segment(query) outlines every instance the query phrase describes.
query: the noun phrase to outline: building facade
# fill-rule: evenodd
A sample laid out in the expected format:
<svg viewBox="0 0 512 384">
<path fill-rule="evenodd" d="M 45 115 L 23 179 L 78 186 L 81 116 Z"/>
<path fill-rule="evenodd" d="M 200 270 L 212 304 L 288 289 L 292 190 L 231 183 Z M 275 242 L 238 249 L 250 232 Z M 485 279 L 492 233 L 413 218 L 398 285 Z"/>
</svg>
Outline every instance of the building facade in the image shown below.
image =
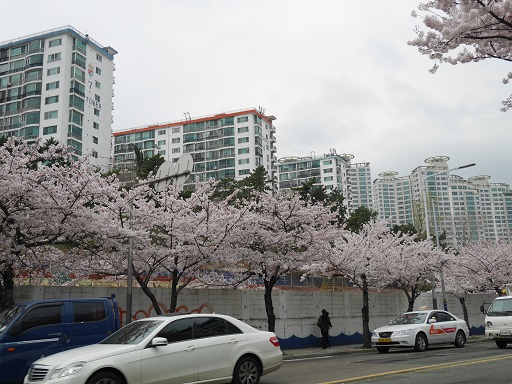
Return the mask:
<svg viewBox="0 0 512 384">
<path fill-rule="evenodd" d="M 373 182 L 374 194 L 374 206 L 380 218 L 387 220 L 390 225 L 411 223 L 421 232 L 426 232 L 428 222 L 428 231 L 431 236 L 440 236 L 445 233 L 449 243 L 455 245 L 482 240 L 499 241 L 512 241 L 512 190 L 507 183 L 489 183 L 490 176 L 475 176 L 466 180 L 459 176 L 452 174 L 448 166 L 449 156 L 435 156 L 425 160 L 426 166 L 420 166 L 414 169 L 409 176 L 397 177 L 397 172 L 384 172 Z"/>
<path fill-rule="evenodd" d="M 342 192 L 345 199 L 345 203 L 349 214 L 360 206 L 368 208 L 372 208 L 372 193 L 370 167 L 370 163 L 350 163 L 354 156 L 350 154 L 337 154 L 335 150 L 331 149 L 328 153 L 321 156 L 299 157 L 285 157 L 279 159 L 278 170 L 278 186 L 279 190 L 287 190 L 300 187 L 305 182 L 313 178 L 319 179 L 316 185 L 322 185 L 328 190 L 337 189 Z"/>
<path fill-rule="evenodd" d="M 78 157 L 88 154 L 92 163 L 105 169 L 109 166 L 111 150 L 111 131 L 113 103 L 114 64 L 113 59 L 116 52 L 113 48 L 103 46 L 70 26 L 55 29 L 6 41 L 0 43 L 0 135 L 5 137 L 16 136 L 23 137 L 30 141 L 53 138 L 61 143 L 71 146 L 73 154 Z"/>
<path fill-rule="evenodd" d="M 192 173 L 186 183 L 205 182 L 212 178 L 218 179 L 227 178 L 241 179 L 249 175 L 251 171 L 261 165 L 266 169 L 271 180 L 276 177 L 276 129 L 273 123 L 275 116 L 267 116 L 256 108 L 239 111 L 219 114 L 180 121 L 113 132 L 113 167 L 123 173 L 133 173 L 136 167 L 134 145 L 138 147 L 147 158 L 159 154 L 167 161 L 176 162 L 183 154 L 188 153 L 192 155 L 194 161 Z"/>
</svg>

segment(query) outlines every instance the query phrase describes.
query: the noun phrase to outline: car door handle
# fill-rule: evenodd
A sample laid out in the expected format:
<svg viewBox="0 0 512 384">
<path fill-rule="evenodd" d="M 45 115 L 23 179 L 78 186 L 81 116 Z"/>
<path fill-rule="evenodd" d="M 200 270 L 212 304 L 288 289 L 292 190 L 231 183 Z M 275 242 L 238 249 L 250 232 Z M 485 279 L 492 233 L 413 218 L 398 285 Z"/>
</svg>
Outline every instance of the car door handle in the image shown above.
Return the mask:
<svg viewBox="0 0 512 384">
<path fill-rule="evenodd" d="M 238 339 L 232 339 L 228 341 L 230 342 L 228 343 L 233 343 L 231 344 L 238 342 Z"/>
<path fill-rule="evenodd" d="M 188 347 L 184 350 L 188 352 L 195 350 L 196 347 L 194 346 L 189 346 L 191 347 Z"/>
<path fill-rule="evenodd" d="M 63 334 L 61 333 L 53 333 L 49 334 L 49 337 L 59 337 Z"/>
</svg>

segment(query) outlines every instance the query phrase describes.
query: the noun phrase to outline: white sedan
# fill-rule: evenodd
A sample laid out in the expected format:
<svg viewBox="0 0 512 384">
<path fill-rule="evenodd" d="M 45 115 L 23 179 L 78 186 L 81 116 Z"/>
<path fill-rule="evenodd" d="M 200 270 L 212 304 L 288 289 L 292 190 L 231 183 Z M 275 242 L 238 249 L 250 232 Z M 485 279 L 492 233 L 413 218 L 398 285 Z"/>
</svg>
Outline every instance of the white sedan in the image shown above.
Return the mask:
<svg viewBox="0 0 512 384">
<path fill-rule="evenodd" d="M 188 314 L 182 315 L 161 316 L 138 320 L 127 325 L 97 344 L 74 349 L 41 358 L 32 364 L 24 380 L 25 384 L 79 384 L 184 383 L 216 383 L 257 384 L 261 376 L 276 370 L 282 365 L 282 354 L 278 340 L 274 333 L 257 330 L 243 322 L 225 315 L 213 314 Z"/>
<path fill-rule="evenodd" d="M 469 330 L 465 321 L 448 312 L 439 310 L 423 310 L 404 313 L 392 321 L 390 325 L 381 327 L 374 330 L 371 338 L 372 346 L 377 348 L 379 353 L 387 353 L 391 347 L 412 347 L 417 351 L 421 352 L 427 350 L 430 344 L 445 344 L 450 343 L 459 348 L 464 347 L 469 334 Z"/>
</svg>

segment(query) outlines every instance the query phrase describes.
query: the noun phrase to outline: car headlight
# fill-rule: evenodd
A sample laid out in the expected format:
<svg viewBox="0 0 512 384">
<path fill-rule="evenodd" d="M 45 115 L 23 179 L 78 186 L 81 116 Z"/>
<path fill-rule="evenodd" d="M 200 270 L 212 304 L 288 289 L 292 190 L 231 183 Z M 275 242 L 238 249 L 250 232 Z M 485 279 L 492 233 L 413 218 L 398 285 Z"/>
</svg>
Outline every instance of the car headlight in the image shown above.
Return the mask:
<svg viewBox="0 0 512 384">
<path fill-rule="evenodd" d="M 55 378 L 56 377 L 63 377 L 75 374 L 76 373 L 82 368 L 84 367 L 86 363 L 84 362 L 76 362 L 69 365 L 62 369 L 58 369 L 53 372 L 51 379 Z"/>
<path fill-rule="evenodd" d="M 410 336 L 412 334 L 412 330 L 410 329 L 405 330 L 397 331 L 393 332 L 393 336 Z"/>
<path fill-rule="evenodd" d="M 372 334 L 374 337 L 378 337 L 379 336 L 377 332 L 373 332 Z"/>
<path fill-rule="evenodd" d="M 492 322 L 491 321 L 487 321 L 486 326 L 488 328 L 492 328 Z"/>
</svg>

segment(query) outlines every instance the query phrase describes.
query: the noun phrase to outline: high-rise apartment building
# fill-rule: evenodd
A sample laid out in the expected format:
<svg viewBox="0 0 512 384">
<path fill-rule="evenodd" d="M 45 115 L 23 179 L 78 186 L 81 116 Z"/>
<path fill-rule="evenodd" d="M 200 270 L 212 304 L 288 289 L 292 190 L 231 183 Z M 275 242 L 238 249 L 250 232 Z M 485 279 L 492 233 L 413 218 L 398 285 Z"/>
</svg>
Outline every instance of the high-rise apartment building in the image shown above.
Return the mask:
<svg viewBox="0 0 512 384">
<path fill-rule="evenodd" d="M 241 179 L 249 175 L 251 171 L 262 165 L 267 171 L 270 179 L 274 181 L 276 170 L 276 129 L 273 123 L 276 117 L 265 115 L 261 110 L 253 109 L 224 113 L 203 117 L 149 126 L 113 132 L 113 167 L 123 173 L 133 173 L 136 169 L 134 146 L 137 146 L 146 157 L 151 157 L 159 153 L 165 160 L 175 162 L 185 153 L 190 153 L 194 160 L 192 174 L 187 183 L 204 182 L 212 178 L 218 179 L 227 178 Z"/>
<path fill-rule="evenodd" d="M 512 241 L 512 190 L 507 183 L 489 183 L 490 176 L 476 176 L 465 180 L 461 177 L 450 173 L 447 156 L 435 156 L 424 160 L 428 165 L 415 168 L 409 176 L 397 177 L 396 171 L 381 173 L 379 179 L 374 180 L 374 207 L 379 213 L 379 217 L 388 221 L 390 225 L 411 223 L 421 232 L 426 230 L 426 215 L 428 215 L 429 232 L 432 236 L 446 234 L 448 242 L 453 245 L 480 240 L 504 241 Z"/>
<path fill-rule="evenodd" d="M 278 186 L 280 190 L 285 190 L 299 187 L 305 182 L 313 178 L 319 179 L 316 185 L 322 185 L 328 190 L 337 189 L 342 192 L 345 199 L 345 203 L 349 214 L 360 206 L 371 208 L 372 204 L 372 194 L 370 168 L 369 163 L 350 163 L 354 156 L 349 154 L 344 154 L 338 155 L 333 148 L 330 152 L 321 156 L 299 157 L 285 157 L 279 159 L 278 172 Z"/>
<path fill-rule="evenodd" d="M 105 168 L 109 166 L 111 150 L 111 130 L 113 103 L 114 64 L 113 59 L 116 52 L 113 48 L 103 46 L 70 26 L 63 27 L 7 41 L 0 42 L 0 135 L 5 137 L 16 136 L 23 137 L 30 141 L 53 138 L 61 143 L 70 145 L 75 156 L 89 155 L 91 163 Z"/>
</svg>

